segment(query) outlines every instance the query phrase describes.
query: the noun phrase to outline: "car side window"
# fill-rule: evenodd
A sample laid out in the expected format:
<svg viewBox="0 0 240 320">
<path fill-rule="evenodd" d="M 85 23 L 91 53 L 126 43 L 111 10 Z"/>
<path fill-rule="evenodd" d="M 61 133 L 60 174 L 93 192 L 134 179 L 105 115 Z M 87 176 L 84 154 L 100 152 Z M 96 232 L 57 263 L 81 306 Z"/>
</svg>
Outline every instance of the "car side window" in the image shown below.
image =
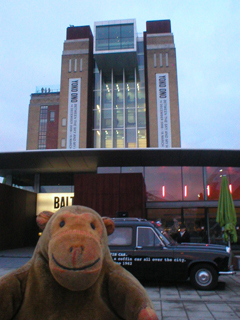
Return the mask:
<svg viewBox="0 0 240 320">
<path fill-rule="evenodd" d="M 108 245 L 117 246 L 127 246 L 132 244 L 132 228 L 130 227 L 116 227 L 113 233 L 112 234 L 108 236 Z"/>
<path fill-rule="evenodd" d="M 138 227 L 137 230 L 137 246 L 146 247 L 154 246 L 158 246 L 161 245 L 160 239 L 158 238 L 152 228 L 146 227 Z"/>
</svg>

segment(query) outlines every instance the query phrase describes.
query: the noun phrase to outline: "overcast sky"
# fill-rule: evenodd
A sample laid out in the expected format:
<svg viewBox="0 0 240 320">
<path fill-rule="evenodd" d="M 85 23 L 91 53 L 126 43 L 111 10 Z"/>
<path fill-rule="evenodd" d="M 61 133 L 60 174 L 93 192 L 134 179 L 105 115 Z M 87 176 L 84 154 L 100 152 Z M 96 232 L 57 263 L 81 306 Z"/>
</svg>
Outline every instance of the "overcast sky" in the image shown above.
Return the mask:
<svg viewBox="0 0 240 320">
<path fill-rule="evenodd" d="M 179 96 L 181 139 L 182 148 L 216 149 L 240 149 L 240 38 L 240 0 L 121 0 L 117 1 L 103 0 L 40 0 L 9 0 L 1 3 L 0 18 L 0 129 L 0 152 L 15 151 L 26 151 L 26 144 L 28 113 L 30 94 L 35 92 L 37 86 L 60 85 L 61 57 L 64 41 L 66 37 L 66 28 L 70 25 L 80 26 L 85 25 L 90 25 L 92 29 L 95 21 L 101 21 L 121 19 L 136 19 L 137 32 L 141 33 L 146 30 L 146 21 L 170 19 L 176 48 Z"/>
</svg>

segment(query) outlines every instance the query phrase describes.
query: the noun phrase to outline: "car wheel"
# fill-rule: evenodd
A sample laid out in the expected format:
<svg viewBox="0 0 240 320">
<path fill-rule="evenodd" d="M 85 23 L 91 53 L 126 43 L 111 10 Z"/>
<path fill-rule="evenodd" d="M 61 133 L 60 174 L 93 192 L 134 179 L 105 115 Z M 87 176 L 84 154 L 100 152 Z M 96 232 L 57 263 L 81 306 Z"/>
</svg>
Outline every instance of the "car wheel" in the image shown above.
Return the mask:
<svg viewBox="0 0 240 320">
<path fill-rule="evenodd" d="M 200 264 L 193 267 L 190 274 L 190 280 L 192 284 L 196 289 L 201 290 L 211 290 L 215 288 L 217 284 L 218 280 L 218 276 L 217 272 L 213 266 L 205 264 Z"/>
</svg>

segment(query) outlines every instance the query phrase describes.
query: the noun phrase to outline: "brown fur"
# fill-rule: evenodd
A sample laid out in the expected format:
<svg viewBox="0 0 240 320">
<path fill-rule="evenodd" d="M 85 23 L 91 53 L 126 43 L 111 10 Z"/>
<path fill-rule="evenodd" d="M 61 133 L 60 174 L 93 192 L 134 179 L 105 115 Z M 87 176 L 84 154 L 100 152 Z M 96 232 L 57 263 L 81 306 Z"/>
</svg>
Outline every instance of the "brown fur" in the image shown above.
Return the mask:
<svg viewBox="0 0 240 320">
<path fill-rule="evenodd" d="M 119 265 L 113 262 L 107 244 L 107 233 L 113 233 L 114 225 L 110 218 L 101 218 L 96 212 L 89 208 L 80 206 L 73 206 L 60 209 L 54 216 L 48 212 L 42 213 L 37 219 L 42 228 L 45 228 L 41 237 L 38 242 L 32 258 L 27 264 L 13 272 L 4 276 L 0 280 L 0 320 L 59 320 L 63 319 L 86 320 L 115 320 L 119 319 L 140 320 L 154 320 L 158 319 L 146 291 L 134 277 Z"/>
</svg>

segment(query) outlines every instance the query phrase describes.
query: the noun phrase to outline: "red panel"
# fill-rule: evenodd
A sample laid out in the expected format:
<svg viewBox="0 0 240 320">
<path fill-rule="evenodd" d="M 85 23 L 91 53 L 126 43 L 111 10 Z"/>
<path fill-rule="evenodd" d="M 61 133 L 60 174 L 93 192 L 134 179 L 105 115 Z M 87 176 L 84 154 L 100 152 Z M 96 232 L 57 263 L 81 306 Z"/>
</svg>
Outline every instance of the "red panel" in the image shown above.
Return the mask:
<svg viewBox="0 0 240 320">
<path fill-rule="evenodd" d="M 75 187 L 75 193 L 74 204 L 83 205 L 90 207 L 97 211 L 100 215 L 104 216 L 115 217 L 117 211 L 127 211 L 131 217 L 145 217 L 145 193 L 144 180 L 141 174 L 137 173 L 135 174 L 76 174 L 74 183 Z"/>
<path fill-rule="evenodd" d="M 153 34 L 156 33 L 171 33 L 171 21 L 169 20 L 159 20 L 155 21 L 147 21 L 146 24 L 146 29 L 147 33 Z"/>
</svg>

